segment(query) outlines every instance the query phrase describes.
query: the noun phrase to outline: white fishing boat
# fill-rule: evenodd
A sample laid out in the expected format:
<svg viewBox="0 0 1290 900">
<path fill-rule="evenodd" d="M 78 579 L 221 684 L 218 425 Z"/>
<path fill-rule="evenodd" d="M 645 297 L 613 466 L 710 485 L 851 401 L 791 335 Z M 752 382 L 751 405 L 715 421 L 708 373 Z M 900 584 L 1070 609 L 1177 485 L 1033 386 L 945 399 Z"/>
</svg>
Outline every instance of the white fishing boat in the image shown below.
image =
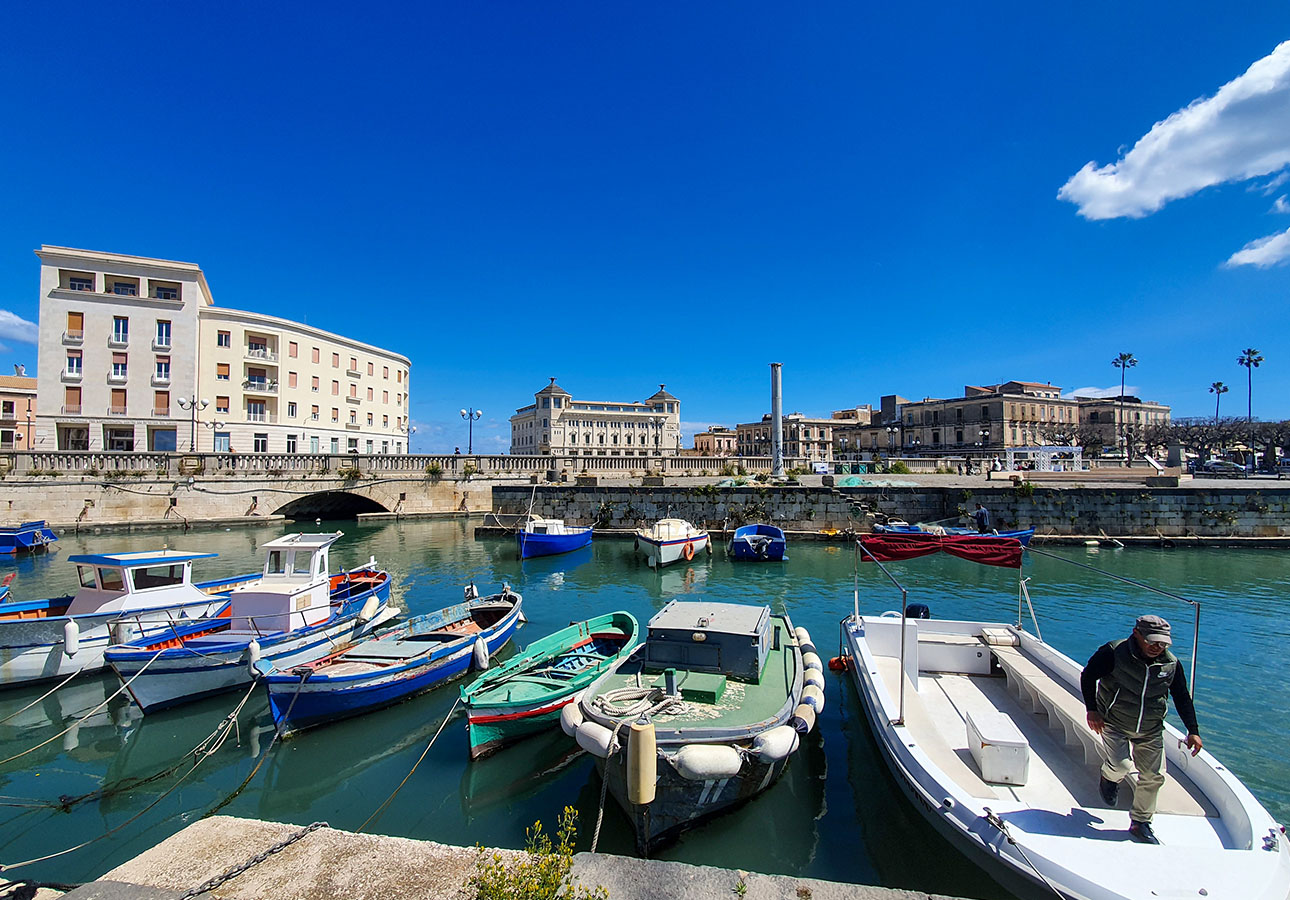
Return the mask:
<svg viewBox="0 0 1290 900">
<path fill-rule="evenodd" d="M 686 520 L 674 518 L 664 518 L 646 528 L 637 529 L 635 533 L 635 547 L 651 568 L 660 568 L 682 560 L 689 561 L 702 552 L 711 553 L 711 542 L 708 532 L 699 529 Z"/>
<path fill-rule="evenodd" d="M 283 669 L 321 655 L 326 648 L 338 648 L 359 638 L 398 613 L 389 604 L 390 574 L 376 568 L 375 559 L 359 569 L 329 575 L 329 548 L 343 533 L 291 534 L 263 544 L 267 560 L 256 582 L 236 588 L 230 593 L 227 617 L 175 628 L 166 636 L 147 635 L 109 647 L 104 655 L 145 713 L 250 684 L 257 675 L 254 665 L 263 658 Z"/>
<path fill-rule="evenodd" d="M 56 598 L 6 602 L 0 610 L 0 687 L 63 677 L 76 672 L 90 672 L 104 668 L 104 649 L 110 644 L 137 635 L 167 634 L 175 624 L 215 618 L 228 606 L 227 590 L 247 579 L 258 579 L 258 573 L 199 584 L 192 583 L 192 561 L 216 557 L 215 553 L 191 553 L 163 550 L 147 552 L 77 555 L 68 558 L 77 568 L 80 587 L 75 595 Z"/>
<path fill-rule="evenodd" d="M 1025 579 L 1019 585 L 1016 623 L 919 619 L 906 616 L 905 589 L 887 574 L 902 592 L 902 610 L 878 616 L 860 615 L 858 587 L 855 612 L 841 623 L 842 665 L 852 673 L 871 730 L 897 783 L 933 826 L 1004 885 L 1024 896 L 1111 900 L 1181 897 L 1241 900 L 1284 900 L 1290 893 L 1290 849 L 1280 826 L 1235 775 L 1205 750 L 1194 758 L 1183 746 L 1184 735 L 1166 723 L 1166 778 L 1152 825 L 1162 844 L 1137 843 L 1129 836 L 1128 789 L 1114 807 L 1102 802 L 1098 789 L 1102 742 L 1088 727 L 1079 685 L 1082 666 L 1042 640 L 1036 621 L 1034 635 L 1021 626 L 1022 602 L 1030 603 Z M 934 552 L 924 540 L 913 547 L 901 536 L 875 535 L 861 539 L 857 551 L 880 563 Z M 941 538 L 947 553 L 994 565 L 1020 566 L 1020 544 L 1009 554 L 971 537 Z"/>
</svg>

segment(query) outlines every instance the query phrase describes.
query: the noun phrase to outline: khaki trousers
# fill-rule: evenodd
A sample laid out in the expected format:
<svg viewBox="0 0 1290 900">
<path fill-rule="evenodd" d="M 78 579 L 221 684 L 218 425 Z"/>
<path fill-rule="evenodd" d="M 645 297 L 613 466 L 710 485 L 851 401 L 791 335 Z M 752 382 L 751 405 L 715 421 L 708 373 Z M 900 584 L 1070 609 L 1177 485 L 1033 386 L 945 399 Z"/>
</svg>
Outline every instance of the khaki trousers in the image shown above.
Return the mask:
<svg viewBox="0 0 1290 900">
<path fill-rule="evenodd" d="M 1130 819 L 1137 822 L 1150 822 L 1155 812 L 1159 792 L 1165 781 L 1163 742 L 1163 726 L 1150 732 L 1128 733 L 1118 731 L 1107 725 L 1102 732 L 1102 740 L 1108 756 L 1101 769 L 1103 777 L 1118 784 L 1136 767 L 1137 777 Z"/>
</svg>

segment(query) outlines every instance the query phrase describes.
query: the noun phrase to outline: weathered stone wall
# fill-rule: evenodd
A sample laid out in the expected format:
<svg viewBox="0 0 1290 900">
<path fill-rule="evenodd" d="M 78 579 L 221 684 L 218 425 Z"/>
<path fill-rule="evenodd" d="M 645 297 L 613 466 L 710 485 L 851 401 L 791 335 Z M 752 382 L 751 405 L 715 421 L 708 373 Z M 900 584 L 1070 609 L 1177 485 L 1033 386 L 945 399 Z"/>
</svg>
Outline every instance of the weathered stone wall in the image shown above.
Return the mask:
<svg viewBox="0 0 1290 900">
<path fill-rule="evenodd" d="M 605 528 L 630 528 L 671 514 L 706 527 L 734 526 L 749 521 L 769 521 L 794 530 L 848 529 L 867 530 L 877 514 L 923 523 L 951 519 L 981 502 L 990 510 L 995 527 L 1034 526 L 1038 533 L 1064 535 L 1126 535 L 1290 537 L 1290 488 L 1266 488 L 1250 483 L 1234 487 L 1150 489 L 1139 486 L 1107 488 L 1012 486 L 972 490 L 945 487 L 873 488 L 766 487 L 582 487 L 542 485 L 534 493 L 534 513 Z M 493 490 L 494 508 L 499 513 L 523 514 L 528 511 L 532 488 L 497 485 Z"/>
</svg>

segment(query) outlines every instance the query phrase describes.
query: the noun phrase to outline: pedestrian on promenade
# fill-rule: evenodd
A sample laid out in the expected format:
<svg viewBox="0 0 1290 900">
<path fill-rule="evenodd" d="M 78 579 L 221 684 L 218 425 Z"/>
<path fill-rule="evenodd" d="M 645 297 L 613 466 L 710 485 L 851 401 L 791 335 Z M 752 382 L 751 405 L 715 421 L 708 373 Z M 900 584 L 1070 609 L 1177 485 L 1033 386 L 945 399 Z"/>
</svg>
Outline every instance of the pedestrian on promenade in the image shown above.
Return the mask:
<svg viewBox="0 0 1290 900">
<path fill-rule="evenodd" d="M 1169 696 L 1173 698 L 1174 705 L 1187 730 L 1185 743 L 1194 757 L 1203 747 L 1183 667 L 1169 649 L 1172 642 L 1170 623 L 1155 614 L 1139 616 L 1130 637 L 1106 643 L 1094 653 L 1080 675 L 1089 728 L 1100 735 L 1106 752 L 1099 779 L 1099 794 L 1108 807 L 1115 804 L 1121 782 L 1135 766 L 1137 773 L 1128 833 L 1142 843 L 1160 844 L 1151 827 L 1159 792 L 1165 780 L 1163 734 Z"/>
<path fill-rule="evenodd" d="M 978 501 L 975 509 L 970 515 L 975 522 L 977 527 L 978 533 L 983 534 L 989 533 L 991 529 L 990 524 L 990 516 L 988 510 Z"/>
</svg>

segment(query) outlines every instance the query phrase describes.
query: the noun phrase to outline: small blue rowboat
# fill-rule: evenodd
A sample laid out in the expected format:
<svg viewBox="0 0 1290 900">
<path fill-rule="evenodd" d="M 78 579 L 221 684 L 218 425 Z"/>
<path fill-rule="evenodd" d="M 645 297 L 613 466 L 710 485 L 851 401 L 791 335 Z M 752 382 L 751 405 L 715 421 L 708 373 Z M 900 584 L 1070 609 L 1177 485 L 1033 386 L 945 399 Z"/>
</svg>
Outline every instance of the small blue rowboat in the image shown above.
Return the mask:
<svg viewBox="0 0 1290 900">
<path fill-rule="evenodd" d="M 47 525 L 46 520 L 36 520 L 23 523 L 17 526 L 0 526 L 0 553 L 11 554 L 42 551 L 48 549 L 50 544 L 57 541 L 58 537 Z"/>
<path fill-rule="evenodd" d="M 405 624 L 356 642 L 313 660 L 280 669 L 264 658 L 254 664 L 267 688 L 271 714 L 282 736 L 391 705 L 469 672 L 473 668 L 486 668 L 491 657 L 510 640 L 520 620 L 522 597 L 507 586 L 500 593 L 480 598 L 471 584 L 462 603 L 408 620 Z"/>
<path fill-rule="evenodd" d="M 586 527 L 566 526 L 563 520 L 530 517 L 516 534 L 517 545 L 520 559 L 559 554 L 570 552 L 586 546 L 592 542 L 592 528 Z"/>
<path fill-rule="evenodd" d="M 735 560 L 766 561 L 785 561 L 786 541 L 783 530 L 773 525 L 758 523 L 738 527 L 727 545 L 727 551 L 730 557 Z"/>
<path fill-rule="evenodd" d="M 985 538 L 999 538 L 1014 539 L 1027 547 L 1034 534 L 1035 528 L 998 531 L 981 534 L 975 528 L 959 527 L 946 527 L 927 525 L 920 523 L 911 525 L 899 520 L 890 520 L 885 524 L 876 524 L 872 525 L 874 533 L 901 534 L 967 535 Z"/>
</svg>

